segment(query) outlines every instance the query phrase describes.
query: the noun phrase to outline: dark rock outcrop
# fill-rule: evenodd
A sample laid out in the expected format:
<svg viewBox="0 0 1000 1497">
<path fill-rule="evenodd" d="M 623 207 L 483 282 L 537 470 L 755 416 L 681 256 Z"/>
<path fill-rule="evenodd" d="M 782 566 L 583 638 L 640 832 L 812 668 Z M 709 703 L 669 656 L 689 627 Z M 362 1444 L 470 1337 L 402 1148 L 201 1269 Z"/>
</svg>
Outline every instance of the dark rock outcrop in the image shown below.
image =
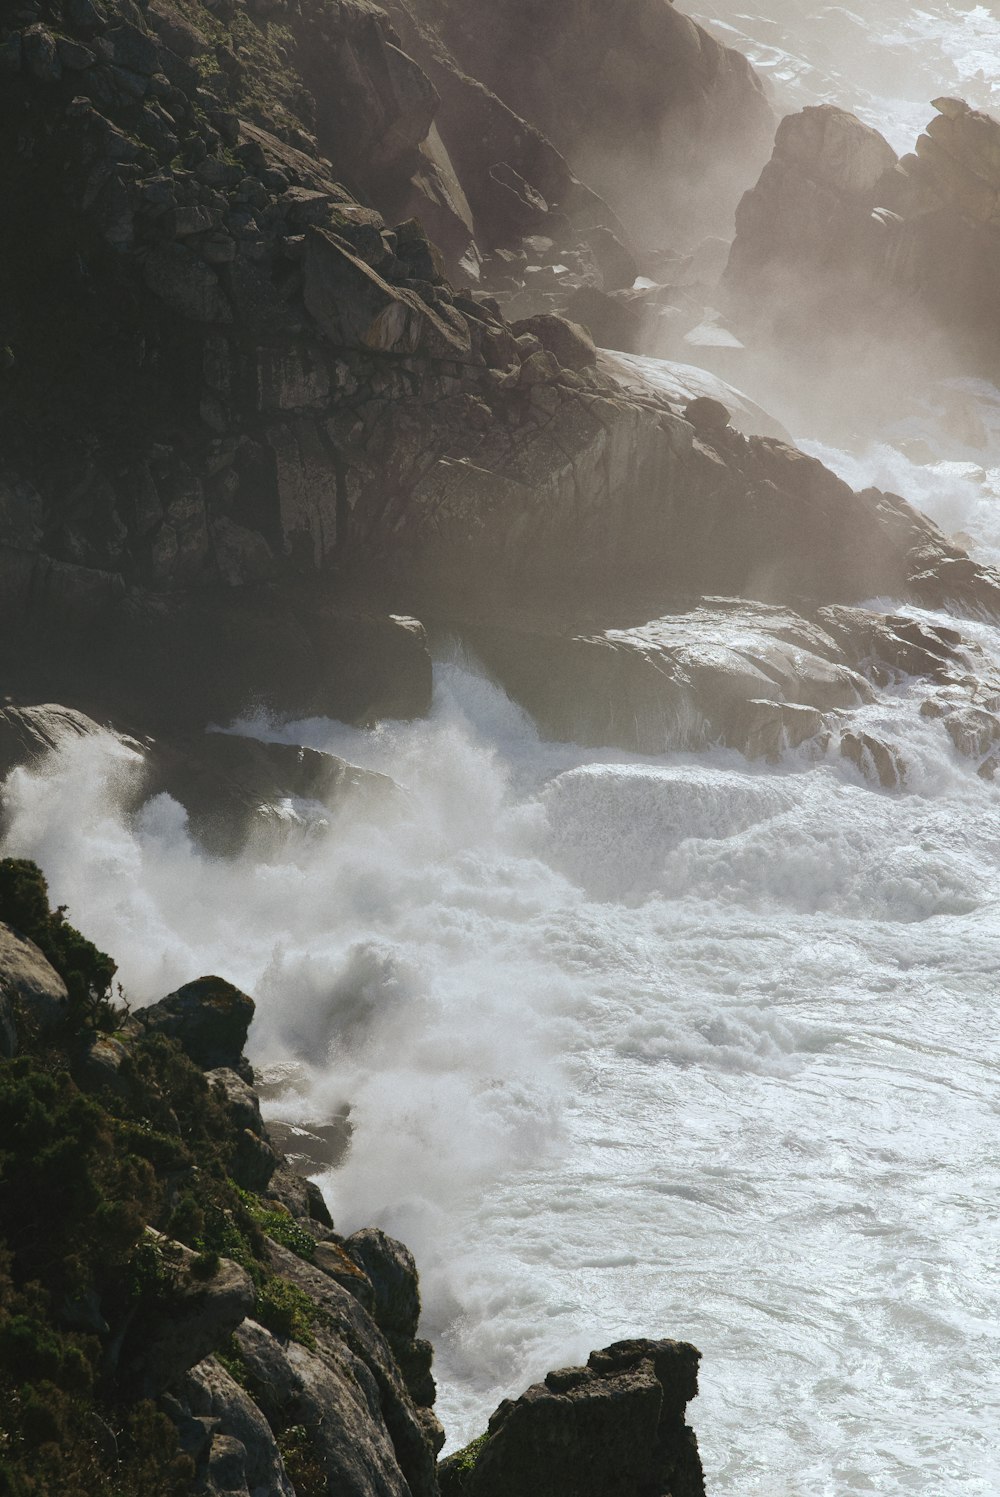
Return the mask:
<svg viewBox="0 0 1000 1497">
<path fill-rule="evenodd" d="M 484 1438 L 441 1464 L 441 1497 L 647 1497 L 704 1497 L 704 1482 L 694 1433 L 683 1421 L 687 1403 L 697 1395 L 698 1352 L 687 1344 L 668 1341 L 623 1341 L 590 1356 L 587 1366 L 554 1371 L 515 1401 L 506 1400 L 493 1416 Z"/>
<path fill-rule="evenodd" d="M 163 1393 L 232 1334 L 254 1307 L 254 1289 L 249 1275 L 237 1264 L 223 1258 L 209 1275 L 200 1271 L 195 1253 L 147 1227 L 148 1250 L 156 1256 L 169 1283 L 169 1314 L 154 1319 L 139 1317 L 126 1337 L 118 1359 L 119 1374 L 134 1387 L 137 1396 L 147 1398 Z"/>
<path fill-rule="evenodd" d="M 828 634 L 790 611 L 726 599 L 706 599 L 685 611 L 627 627 L 609 627 L 590 633 L 560 633 L 554 629 L 484 630 L 474 637 L 477 650 L 514 698 L 526 706 L 548 736 L 575 742 L 616 745 L 646 755 L 673 749 L 697 750 L 719 742 L 753 757 L 779 758 L 783 750 L 817 737 L 842 713 L 873 699 L 872 688 Z"/>
<path fill-rule="evenodd" d="M 456 0 L 435 0 L 426 10 L 462 68 L 494 90 L 512 108 L 543 131 L 628 223 L 657 244 L 682 199 L 687 222 L 724 217 L 719 198 L 728 206 L 726 184 L 751 173 L 768 152 L 774 120 L 760 84 L 745 58 L 719 44 L 685 15 L 659 0 L 620 0 L 597 6 L 582 0 L 557 12 L 542 0 L 500 0 L 481 11 Z M 393 10 L 418 10 L 411 0 L 396 0 Z"/>
<path fill-rule="evenodd" d="M 725 281 L 739 325 L 790 342 L 805 333 L 811 339 L 852 340 L 860 365 L 865 348 L 882 340 L 898 347 L 901 379 L 907 360 L 924 355 L 930 368 L 996 371 L 1000 160 L 1000 122 L 957 99 L 935 99 L 936 114 L 912 151 L 899 159 L 884 138 L 850 114 L 829 105 L 806 109 L 781 121 L 771 161 L 741 203 Z"/>
<path fill-rule="evenodd" d="M 222 978 L 207 975 L 188 983 L 158 1002 L 139 1011 L 138 1021 L 146 1033 L 159 1033 L 176 1040 L 195 1063 L 207 1071 L 224 1068 L 238 1071 L 254 1009 L 253 1000 Z"/>
<path fill-rule="evenodd" d="M 64 986 L 36 949 L 0 924 L 0 1021 L 15 1017 L 23 1032 L 20 1058 L 9 1061 L 19 1036 L 4 1026 L 0 1082 L 8 1109 L 42 1059 L 43 1085 L 34 1092 L 35 1132 L 46 1129 L 44 1099 L 54 1096 L 50 1067 L 68 1101 L 65 1119 L 82 1130 L 80 1140 L 60 1138 L 58 1159 L 40 1164 L 42 1193 L 51 1194 L 51 1172 L 77 1142 L 86 1168 L 96 1148 L 105 1168 L 100 1185 L 127 1192 L 122 1201 L 102 1200 L 96 1176 L 88 1175 L 82 1191 L 65 1190 L 66 1212 L 98 1212 L 126 1256 L 78 1285 L 82 1271 L 75 1257 L 71 1291 L 55 1298 L 50 1338 L 65 1329 L 88 1332 L 101 1359 L 102 1385 L 124 1425 L 140 1400 L 152 1400 L 173 1425 L 179 1449 L 171 1452 L 168 1424 L 154 1425 L 159 1461 L 191 1472 L 187 1489 L 213 1497 L 295 1497 L 296 1492 L 335 1491 L 351 1497 L 437 1497 L 436 1456 L 444 1436 L 434 1412 L 430 1346 L 418 1339 L 419 1294 L 414 1260 L 402 1245 L 372 1229 L 346 1241 L 337 1234 L 314 1185 L 291 1172 L 268 1136 L 243 1046 L 253 1014 L 253 1001 L 220 979 L 200 979 L 140 1013 L 94 1009 L 77 1032 L 41 1030 L 37 1015 L 53 1002 L 61 1009 Z M 247 1139 L 269 1154 L 274 1179 L 253 1180 L 242 1171 Z M 15 1151 L 31 1145 L 31 1129 L 21 1117 L 5 1135 L 4 1178 L 9 1180 Z M 6 1263 L 23 1250 L 23 1234 L 11 1234 L 9 1212 L 0 1216 Z M 113 1440 L 95 1456 L 95 1480 L 120 1459 Z M 88 1223 L 78 1223 L 70 1246 L 89 1250 Z M 32 1314 L 48 1313 L 48 1296 L 38 1296 Z M 148 1210 L 156 1210 L 158 1226 L 140 1224 Z M 116 1033 L 88 1027 L 95 1015 Z M 182 1052 L 209 1071 L 203 1080 Z"/>
</svg>

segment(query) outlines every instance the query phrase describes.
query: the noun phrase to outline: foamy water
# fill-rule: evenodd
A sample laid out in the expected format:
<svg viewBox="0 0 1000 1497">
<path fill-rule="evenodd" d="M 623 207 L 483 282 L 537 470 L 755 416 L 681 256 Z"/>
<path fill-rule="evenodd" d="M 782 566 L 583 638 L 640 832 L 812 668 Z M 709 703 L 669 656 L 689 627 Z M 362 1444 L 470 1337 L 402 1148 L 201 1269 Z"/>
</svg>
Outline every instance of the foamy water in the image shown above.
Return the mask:
<svg viewBox="0 0 1000 1497">
<path fill-rule="evenodd" d="M 1000 15 L 994 5 L 939 1 L 914 7 L 903 0 L 853 0 L 852 5 L 803 5 L 800 0 L 768 0 L 767 4 L 751 5 L 742 0 L 698 0 L 690 12 L 721 40 L 746 54 L 767 82 L 779 115 L 825 101 L 850 110 L 881 131 L 900 154 L 913 150 L 914 140 L 932 115 L 930 100 L 941 95 L 959 95 L 976 107 L 994 111 L 1000 104 Z"/>
</svg>

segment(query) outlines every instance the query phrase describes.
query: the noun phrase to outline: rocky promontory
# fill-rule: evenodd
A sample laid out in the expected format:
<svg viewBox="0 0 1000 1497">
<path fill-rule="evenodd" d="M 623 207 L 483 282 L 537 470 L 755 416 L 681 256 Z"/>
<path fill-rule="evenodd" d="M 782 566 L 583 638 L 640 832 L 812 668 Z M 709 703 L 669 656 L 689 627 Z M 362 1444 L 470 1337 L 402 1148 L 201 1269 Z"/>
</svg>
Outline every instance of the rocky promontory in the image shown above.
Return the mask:
<svg viewBox="0 0 1000 1497">
<path fill-rule="evenodd" d="M 294 1170 L 263 1121 L 254 1072 L 243 1051 L 255 1010 L 251 999 L 220 977 L 202 977 L 135 1013 L 111 995 L 116 965 L 49 907 L 45 883 L 34 864 L 5 858 L 0 872 L 0 1482 L 17 1497 L 438 1497 L 439 1491 L 501 1494 L 611 1492 L 627 1497 L 699 1497 L 703 1490 L 696 1440 L 684 1423 L 685 1404 L 697 1394 L 697 1352 L 670 1341 L 629 1341 L 593 1354 L 587 1368 L 559 1372 L 497 1412 L 480 1441 L 437 1469 L 444 1433 L 435 1414 L 431 1345 L 419 1337 L 420 1297 L 416 1265 L 405 1247 L 375 1228 L 339 1235 L 317 1185 Z"/>
</svg>

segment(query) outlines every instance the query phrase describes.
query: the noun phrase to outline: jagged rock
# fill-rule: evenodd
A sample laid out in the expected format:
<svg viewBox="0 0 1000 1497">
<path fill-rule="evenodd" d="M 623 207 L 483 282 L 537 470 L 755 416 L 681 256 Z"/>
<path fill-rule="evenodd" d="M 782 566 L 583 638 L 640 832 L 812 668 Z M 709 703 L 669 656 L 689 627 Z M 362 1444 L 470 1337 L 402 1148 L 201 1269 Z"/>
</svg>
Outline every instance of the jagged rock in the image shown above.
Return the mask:
<svg viewBox="0 0 1000 1497">
<path fill-rule="evenodd" d="M 442 302 L 431 308 L 414 292 L 390 285 L 329 232 L 313 227 L 306 236 L 305 305 L 334 345 L 409 356 L 419 352 L 429 358 L 450 359 L 463 362 L 471 357 L 471 338 L 463 317 Z"/>
<path fill-rule="evenodd" d="M 685 1404 L 697 1394 L 698 1351 L 687 1344 L 665 1341 L 629 1341 L 592 1354 L 588 1366 L 554 1371 L 515 1401 L 506 1400 L 494 1414 L 482 1445 L 445 1460 L 441 1468 L 441 1497 L 641 1497 L 654 1492 L 666 1497 L 703 1497 L 704 1485 L 695 1435 L 684 1423 Z"/>
<path fill-rule="evenodd" d="M 319 1269 L 272 1243 L 270 1249 L 272 1265 L 312 1299 L 320 1312 L 312 1328 L 316 1346 L 309 1350 L 292 1342 L 282 1347 L 266 1330 L 248 1321 L 236 1334 L 252 1395 L 273 1428 L 302 1423 L 315 1432 L 319 1457 L 331 1485 L 363 1497 L 437 1497 L 434 1452 L 387 1345 L 376 1324 L 347 1289 Z"/>
<path fill-rule="evenodd" d="M 269 1120 L 267 1131 L 273 1143 L 303 1172 L 325 1170 L 337 1167 L 343 1160 L 349 1147 L 353 1129 L 345 1108 L 344 1114 L 331 1122 L 290 1123 L 275 1119 Z"/>
<path fill-rule="evenodd" d="M 231 734 L 211 733 L 189 738 L 179 735 L 151 746 L 144 792 L 150 796 L 165 790 L 186 807 L 192 827 L 202 842 L 214 851 L 236 853 L 250 843 L 260 846 L 282 839 L 298 822 L 284 804 L 289 797 L 327 807 L 332 813 L 352 805 L 378 805 L 398 792 L 389 778 L 351 765 L 332 755 L 287 744 L 269 743 Z"/>
<path fill-rule="evenodd" d="M 876 187 L 896 163 L 896 154 L 881 135 L 848 112 L 823 104 L 786 117 L 778 128 L 773 155 L 755 187 L 743 196 L 737 211 L 735 236 L 725 280 L 749 305 L 760 296 L 783 298 L 787 293 L 780 280 L 793 267 L 802 276 L 819 272 L 850 273 L 875 202 Z M 799 282 L 791 283 L 799 295 Z"/>
<path fill-rule="evenodd" d="M 141 1397 L 154 1397 L 168 1388 L 223 1343 L 254 1309 L 254 1289 L 248 1274 L 236 1264 L 224 1258 L 207 1278 L 197 1267 L 197 1254 L 147 1227 L 147 1242 L 162 1262 L 162 1270 L 170 1280 L 169 1304 L 159 1302 L 131 1327 L 120 1354 L 118 1374 Z"/>
<path fill-rule="evenodd" d="M 813 180 L 846 194 L 863 194 L 871 192 L 882 177 L 897 162 L 896 154 L 879 132 L 864 124 L 853 115 L 832 105 L 819 105 L 786 117 L 778 127 L 774 148 L 775 157 L 795 164 Z"/>
<path fill-rule="evenodd" d="M 330 1241 L 316 1243 L 315 1265 L 347 1290 L 363 1307 L 370 1315 L 374 1311 L 374 1290 L 370 1280 L 339 1243 Z"/>
<path fill-rule="evenodd" d="M 556 14 L 544 0 L 499 0 L 482 12 L 455 0 L 437 0 L 422 13 L 449 47 L 462 70 L 494 91 L 512 109 L 545 133 L 628 223 L 656 235 L 670 216 L 674 192 L 683 199 L 688 218 L 703 212 L 712 223 L 725 218 L 719 202 L 724 189 L 713 181 L 713 162 L 735 158 L 751 173 L 768 151 L 773 120 L 758 79 L 742 56 L 725 48 L 672 6 L 653 0 L 615 0 L 597 10 L 580 0 Z M 684 163 L 683 188 L 671 180 L 680 161 Z M 646 183 L 641 201 L 631 184 Z M 546 184 L 525 174 L 547 197 Z M 447 97 L 436 72 L 431 72 L 442 94 Z"/>
<path fill-rule="evenodd" d="M 254 1012 L 254 1000 L 221 978 L 208 975 L 190 982 L 158 1002 L 138 1012 L 135 1017 L 146 1033 L 161 1033 L 177 1041 L 193 1061 L 207 1071 L 225 1068 L 241 1072 L 242 1054 Z"/>
<path fill-rule="evenodd" d="M 940 112 L 917 141 L 915 151 L 898 160 L 883 138 L 849 114 L 829 106 L 805 110 L 781 122 L 772 157 L 755 188 L 744 196 L 737 214 L 737 232 L 725 278 L 738 317 L 744 325 L 767 325 L 786 347 L 808 326 L 812 345 L 819 334 L 843 336 L 847 328 L 891 349 L 905 325 L 910 335 L 899 347 L 900 368 L 907 367 L 911 339 L 931 343 L 937 326 L 947 330 L 954 353 L 973 370 L 994 366 L 997 323 L 996 229 L 1000 219 L 1000 123 L 958 100 L 942 99 Z"/>
<path fill-rule="evenodd" d="M 39 23 L 26 28 L 21 37 L 21 49 L 25 66 L 40 83 L 54 83 L 61 77 L 62 71 L 55 38 L 49 30 Z"/>
<path fill-rule="evenodd" d="M 761 751 L 771 758 L 786 732 L 793 744 L 818 731 L 824 713 L 871 701 L 870 684 L 850 667 L 831 637 L 789 611 L 715 598 L 684 612 L 634 626 L 578 634 L 521 630 L 476 631 L 476 649 L 515 699 L 526 705 L 547 735 L 576 742 L 617 745 L 646 754 L 723 742 L 751 756 Z"/>
<path fill-rule="evenodd" d="M 240 1450 L 234 1450 L 239 1476 L 252 1497 L 295 1497 L 295 1491 L 289 1478 L 274 1435 L 266 1419 L 252 1399 L 211 1356 L 193 1367 L 177 1390 L 177 1395 L 188 1418 L 214 1422 L 222 1436 L 238 1442 Z M 218 1477 L 218 1454 L 215 1434 L 206 1461 L 214 1480 Z M 228 1486 L 221 1489 L 225 1493 L 240 1489 Z"/>
<path fill-rule="evenodd" d="M 684 418 L 693 425 L 696 431 L 710 434 L 724 432 L 730 423 L 730 413 L 722 402 L 709 397 L 698 397 L 684 408 Z"/>
<path fill-rule="evenodd" d="M 981 708 L 967 707 L 946 715 L 944 725 L 957 750 L 967 757 L 983 759 L 996 744 L 1000 743 L 1000 721 L 995 714 Z"/>
<path fill-rule="evenodd" d="M 264 1192 L 268 1199 L 276 1201 L 298 1220 L 317 1223 L 322 1227 L 332 1230 L 334 1225 L 321 1190 L 315 1182 L 305 1178 L 292 1163 L 279 1154 L 279 1162 Z"/>
<path fill-rule="evenodd" d="M 23 1025 L 42 1035 L 50 1034 L 57 1029 L 64 1015 L 64 1006 L 68 997 L 66 985 L 35 944 L 7 925 L 0 923 L 0 1048 L 5 1055 L 12 1055 L 17 1049 L 18 1028 Z"/>
<path fill-rule="evenodd" d="M 256 1092 L 235 1070 L 225 1067 L 217 1067 L 206 1072 L 206 1080 L 221 1097 L 234 1124 L 241 1129 L 246 1129 L 261 1137 L 265 1134 L 261 1116 L 259 1099 Z"/>
<path fill-rule="evenodd" d="M 601 350 L 599 354 L 599 369 L 613 377 L 619 387 L 639 400 L 647 399 L 655 392 L 664 395 L 673 409 L 682 413 L 694 400 L 704 397 L 718 402 L 727 408 L 731 425 L 745 435 L 770 436 L 791 445 L 791 437 L 777 420 L 743 392 L 706 370 L 689 364 Z"/>
<path fill-rule="evenodd" d="M 106 729 L 83 713 L 56 703 L 47 703 L 34 706 L 8 706 L 0 709 L 0 775 L 19 763 L 32 762 L 82 739 L 108 733 Z M 132 752 L 138 752 L 141 745 L 120 735 L 114 735 L 122 746 Z"/>
<path fill-rule="evenodd" d="M 635 258 L 616 235 L 607 227 L 598 225 L 587 230 L 582 239 L 593 256 L 601 276 L 603 291 L 608 292 L 631 288 L 640 272 Z"/>
<path fill-rule="evenodd" d="M 364 1228 L 345 1240 L 344 1249 L 366 1274 L 373 1287 L 375 1297 L 373 1314 L 377 1324 L 386 1335 L 412 1340 L 415 1336 L 420 1313 L 420 1302 L 416 1267 L 412 1255 L 406 1247 L 377 1228 Z"/>
<path fill-rule="evenodd" d="M 900 789 L 905 783 L 907 771 L 906 761 L 895 746 L 887 744 L 867 732 L 842 732 L 840 740 L 841 755 L 855 765 L 864 777 L 888 789 Z"/>
<path fill-rule="evenodd" d="M 549 314 L 540 314 L 511 324 L 514 334 L 518 336 L 526 334 L 536 337 L 545 349 L 553 355 L 561 368 L 575 370 L 591 367 L 596 364 L 596 351 L 593 340 L 586 328 L 561 317 Z"/>
</svg>

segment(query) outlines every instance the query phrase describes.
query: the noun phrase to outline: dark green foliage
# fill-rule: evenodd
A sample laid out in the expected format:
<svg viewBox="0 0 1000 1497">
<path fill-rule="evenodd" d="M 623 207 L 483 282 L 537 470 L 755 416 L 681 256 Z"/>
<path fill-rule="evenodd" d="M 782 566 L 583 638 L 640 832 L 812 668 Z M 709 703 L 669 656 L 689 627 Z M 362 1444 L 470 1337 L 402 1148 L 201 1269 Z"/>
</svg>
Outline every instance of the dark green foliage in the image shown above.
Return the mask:
<svg viewBox="0 0 1000 1497">
<path fill-rule="evenodd" d="M 36 1278 L 49 1290 L 78 1295 L 124 1264 L 155 1204 L 155 1181 L 148 1163 L 116 1146 L 114 1121 L 99 1103 L 79 1092 L 66 1072 L 44 1070 L 35 1058 L 26 1055 L 0 1067 L 0 1233 L 12 1251 L 15 1276 Z"/>
<path fill-rule="evenodd" d="M 215 1353 L 216 1359 L 234 1381 L 246 1390 L 251 1391 L 250 1384 L 242 1351 L 235 1336 L 231 1336 L 222 1348 L 218 1349 Z"/>
<path fill-rule="evenodd" d="M 238 1194 L 242 1204 L 251 1218 L 268 1237 L 287 1248 L 308 1262 L 315 1262 L 316 1241 L 287 1211 L 270 1206 L 249 1192 L 238 1188 Z"/>
<path fill-rule="evenodd" d="M 325 1497 L 329 1489 L 326 1475 L 321 1464 L 316 1457 L 310 1431 L 302 1424 L 288 1426 L 276 1439 L 284 1462 L 286 1472 L 294 1487 L 297 1497 Z"/>
<path fill-rule="evenodd" d="M 316 1307 L 305 1291 L 272 1273 L 257 1287 L 256 1318 L 277 1336 L 295 1340 L 310 1348 L 314 1348 L 316 1343 L 312 1329 L 318 1314 Z"/>
<path fill-rule="evenodd" d="M 178 1451 L 175 1428 L 148 1403 L 117 1411 L 95 1401 L 100 1348 L 96 1339 L 68 1331 L 54 1322 L 48 1296 L 36 1283 L 19 1290 L 11 1277 L 9 1255 L 0 1255 L 0 1497 L 182 1497 L 189 1492 L 194 1472 L 190 1460 Z"/>
<path fill-rule="evenodd" d="M 84 937 L 65 918 L 65 906 L 50 911 L 46 879 L 35 863 L 24 859 L 0 858 L 0 919 L 34 942 L 66 983 L 69 999 L 68 1021 L 72 1027 L 87 1027 L 109 1030 L 114 1027 L 114 1011 L 110 996 L 112 983 L 117 969 L 115 962 Z"/>
</svg>

